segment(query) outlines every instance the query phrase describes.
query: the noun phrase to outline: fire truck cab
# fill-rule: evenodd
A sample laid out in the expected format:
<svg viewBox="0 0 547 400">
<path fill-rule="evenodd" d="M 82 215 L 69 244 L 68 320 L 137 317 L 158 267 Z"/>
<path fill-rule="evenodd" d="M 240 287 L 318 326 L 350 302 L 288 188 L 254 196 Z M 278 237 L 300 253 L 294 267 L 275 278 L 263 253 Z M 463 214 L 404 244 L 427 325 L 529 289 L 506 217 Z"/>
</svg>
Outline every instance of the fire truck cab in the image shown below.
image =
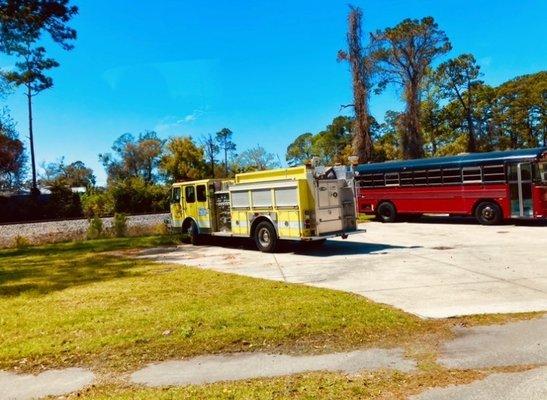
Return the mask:
<svg viewBox="0 0 547 400">
<path fill-rule="evenodd" d="M 198 243 L 202 235 L 239 237 L 248 237 L 253 238 L 259 251 L 274 252 L 279 240 L 322 241 L 330 237 L 339 236 L 346 238 L 348 234 L 357 231 L 355 199 L 352 173 L 345 167 L 316 167 L 299 166 L 295 167 L 237 174 L 233 180 L 211 179 L 176 183 L 172 185 L 171 198 L 171 228 L 187 237 L 193 245 Z"/>
</svg>

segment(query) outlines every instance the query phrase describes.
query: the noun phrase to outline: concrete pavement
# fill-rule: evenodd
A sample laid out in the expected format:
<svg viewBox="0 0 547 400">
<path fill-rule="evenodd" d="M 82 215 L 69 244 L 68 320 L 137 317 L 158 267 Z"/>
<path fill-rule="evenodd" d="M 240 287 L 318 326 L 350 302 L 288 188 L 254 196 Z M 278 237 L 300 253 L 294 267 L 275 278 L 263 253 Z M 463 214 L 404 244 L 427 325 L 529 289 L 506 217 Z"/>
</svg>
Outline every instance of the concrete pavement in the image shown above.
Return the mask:
<svg viewBox="0 0 547 400">
<path fill-rule="evenodd" d="M 95 376 L 91 371 L 80 368 L 66 368 L 68 369 L 46 371 L 37 375 L 27 374 L 17 374 L 9 372 L 0 371 L 0 400 L 23 400 L 40 398 L 48 396 L 56 396 L 61 395 L 79 390 L 93 383 Z"/>
<path fill-rule="evenodd" d="M 456 337 L 442 346 L 441 355 L 437 362 L 448 368 L 468 369 L 498 366 L 533 365 L 547 365 L 547 317 L 501 325 L 482 326 L 455 329 Z"/>
<path fill-rule="evenodd" d="M 416 366 L 416 362 L 404 358 L 402 349 L 368 349 L 342 353 L 338 353 L 319 355 L 306 355 L 300 356 L 276 355 L 261 353 L 243 353 L 226 355 L 203 356 L 181 361 L 169 361 L 152 364 L 132 374 L 130 379 L 132 383 L 142 384 L 148 386 L 162 386 L 200 384 L 255 378 L 274 377 L 314 371 L 330 371 L 351 374 L 365 370 L 392 369 L 407 372 L 412 371 Z"/>
<path fill-rule="evenodd" d="M 476 381 L 466 385 L 451 386 L 444 388 L 436 388 L 430 389 L 418 395 L 410 397 L 410 400 L 543 400 L 547 399 L 547 367 L 543 367 L 524 372 L 514 373 L 502 373 L 490 375 L 483 380 Z"/>
<path fill-rule="evenodd" d="M 260 278 L 297 283 L 346 291 L 362 295 L 380 303 L 386 303 L 423 317 L 435 318 L 486 313 L 509 313 L 547 310 L 547 226 L 483 226 L 467 222 L 451 223 L 428 223 L 426 218 L 425 222 L 385 224 L 374 222 L 360 225 L 368 232 L 351 235 L 348 240 L 336 239 L 328 240 L 320 250 L 289 242 L 278 254 L 267 254 L 256 251 L 250 242 L 227 238 L 211 238 L 211 244 L 195 247 L 185 244 L 174 251 L 142 253 L 141 257 Z"/>
</svg>

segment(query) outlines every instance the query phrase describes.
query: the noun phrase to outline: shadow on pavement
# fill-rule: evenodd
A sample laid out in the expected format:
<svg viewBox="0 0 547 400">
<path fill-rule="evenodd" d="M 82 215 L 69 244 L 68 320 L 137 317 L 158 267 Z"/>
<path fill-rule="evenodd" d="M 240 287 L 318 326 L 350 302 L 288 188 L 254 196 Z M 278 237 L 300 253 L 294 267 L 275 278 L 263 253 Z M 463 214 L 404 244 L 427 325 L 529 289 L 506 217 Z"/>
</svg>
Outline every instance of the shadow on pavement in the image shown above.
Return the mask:
<svg viewBox="0 0 547 400">
<path fill-rule="evenodd" d="M 443 216 L 425 215 L 418 218 L 414 218 L 406 220 L 403 216 L 400 222 L 408 222 L 422 224 L 443 224 L 466 225 L 479 225 L 478 221 L 474 217 L 464 216 Z M 514 219 L 512 220 L 508 220 L 501 224 L 491 226 L 494 228 L 505 225 L 524 226 L 532 226 L 543 227 L 547 226 L 547 219 L 539 220 L 522 220 Z"/>
<path fill-rule="evenodd" d="M 326 240 L 322 245 L 315 242 L 285 241 L 280 241 L 276 254 L 292 253 L 302 255 L 317 257 L 325 257 L 341 255 L 350 255 L 367 254 L 397 249 L 409 249 L 420 248 L 423 246 L 396 246 L 387 244 L 362 242 L 347 240 Z M 210 237 L 203 240 L 203 245 L 207 245 L 226 248 L 235 249 L 247 250 L 259 252 L 256 248 L 254 241 L 250 239 L 238 238 Z"/>
</svg>

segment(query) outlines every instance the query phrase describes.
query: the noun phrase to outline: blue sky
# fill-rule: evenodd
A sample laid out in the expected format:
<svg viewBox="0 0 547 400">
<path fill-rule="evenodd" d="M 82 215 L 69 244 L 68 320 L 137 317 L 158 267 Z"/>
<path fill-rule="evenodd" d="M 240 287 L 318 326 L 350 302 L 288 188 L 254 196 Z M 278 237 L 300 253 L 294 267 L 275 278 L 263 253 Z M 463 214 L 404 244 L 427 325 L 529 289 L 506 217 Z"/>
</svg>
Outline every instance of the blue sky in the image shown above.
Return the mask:
<svg viewBox="0 0 547 400">
<path fill-rule="evenodd" d="M 286 147 L 299 133 L 319 131 L 339 113 L 340 105 L 352 102 L 348 66 L 336 62 L 336 52 L 345 45 L 347 1 L 237 1 L 157 0 L 153 2 L 122 0 L 72 0 L 81 9 L 73 24 L 79 35 L 75 49 L 67 53 L 50 45 L 50 52 L 62 65 L 52 73 L 56 86 L 35 98 L 35 128 L 37 160 L 50 162 L 64 156 L 67 162 L 82 160 L 94 169 L 100 183 L 104 183 L 105 175 L 96 155 L 108 151 L 114 139 L 126 132 L 138 133 L 145 130 L 156 130 L 161 136 L 190 135 L 195 138 L 228 127 L 233 131 L 239 151 L 258 144 L 275 153 L 283 160 Z M 364 10 L 364 29 L 368 31 L 395 25 L 406 17 L 416 18 L 432 15 L 453 43 L 452 57 L 468 51 L 473 53 L 481 65 L 486 83 L 498 84 L 515 76 L 547 69 L 547 2 L 542 0 L 501 1 L 379 0 L 352 2 Z M 380 120 L 387 109 L 401 109 L 400 92 L 393 89 L 370 99 L 371 113 Z M 21 133 L 26 137 L 26 108 L 24 96 L 18 90 L 6 100 Z M 9 67 L 15 61 L 2 56 L 0 66 Z"/>
</svg>

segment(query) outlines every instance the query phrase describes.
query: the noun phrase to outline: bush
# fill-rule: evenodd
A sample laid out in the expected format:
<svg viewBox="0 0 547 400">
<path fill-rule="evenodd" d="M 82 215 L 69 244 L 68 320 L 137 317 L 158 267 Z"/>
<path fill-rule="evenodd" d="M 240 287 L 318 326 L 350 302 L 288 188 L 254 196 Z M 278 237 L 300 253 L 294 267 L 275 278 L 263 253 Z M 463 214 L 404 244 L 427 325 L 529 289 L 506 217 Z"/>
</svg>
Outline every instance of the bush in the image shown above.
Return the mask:
<svg viewBox="0 0 547 400">
<path fill-rule="evenodd" d="M 102 237 L 103 235 L 103 222 L 101 218 L 97 216 L 93 216 L 89 221 L 89 225 L 87 231 L 87 238 L 90 239 L 97 239 Z"/>
<path fill-rule="evenodd" d="M 113 200 L 110 192 L 102 190 L 94 190 L 84 194 L 82 197 L 82 205 L 83 213 L 86 217 L 91 218 L 94 216 L 103 217 L 108 216 L 113 214 L 114 208 Z"/>
<path fill-rule="evenodd" d="M 71 218 L 80 217 L 82 214 L 82 208 L 79 194 L 73 193 L 71 189 L 63 186 L 55 186 L 50 188 L 51 193 L 46 208 L 46 214 L 51 218 Z"/>
<path fill-rule="evenodd" d="M 18 235 L 15 239 L 15 247 L 18 249 L 24 249 L 30 246 L 30 242 L 26 237 L 20 236 Z"/>
<path fill-rule="evenodd" d="M 116 213 L 114 216 L 113 223 L 113 227 L 114 235 L 117 237 L 125 237 L 127 234 L 127 218 L 125 214 L 121 213 Z"/>
<path fill-rule="evenodd" d="M 130 178 L 123 181 L 114 182 L 109 189 L 114 205 L 114 211 L 118 213 L 136 213 L 159 212 L 167 212 L 169 205 L 169 187 L 147 183 L 141 178 Z"/>
</svg>

